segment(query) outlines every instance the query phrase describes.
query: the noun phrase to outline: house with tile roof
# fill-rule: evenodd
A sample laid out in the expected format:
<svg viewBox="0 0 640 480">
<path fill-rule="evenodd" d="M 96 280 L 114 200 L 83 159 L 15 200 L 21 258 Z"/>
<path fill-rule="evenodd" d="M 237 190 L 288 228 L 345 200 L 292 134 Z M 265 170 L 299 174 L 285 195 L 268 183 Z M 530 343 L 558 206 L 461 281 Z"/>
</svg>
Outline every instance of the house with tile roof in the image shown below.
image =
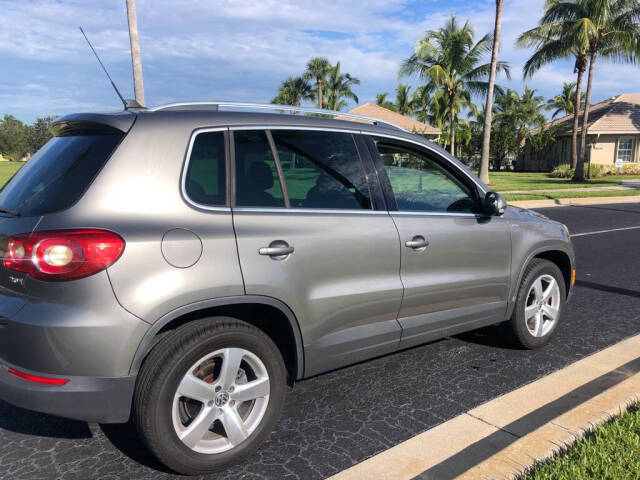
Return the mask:
<svg viewBox="0 0 640 480">
<path fill-rule="evenodd" d="M 593 164 L 618 165 L 627 163 L 640 162 L 640 93 L 625 93 L 591 105 L 587 130 L 587 160 Z M 562 163 L 571 163 L 571 139 L 573 123 L 573 115 L 569 115 L 546 124 L 545 129 L 554 126 L 556 141 L 542 152 L 535 150 L 529 142 L 526 143 L 516 166 L 517 170 L 530 171 L 549 171 Z M 579 135 L 582 128 L 582 111 L 579 115 Z"/>
<path fill-rule="evenodd" d="M 347 113 L 349 113 L 361 115 L 380 119 L 394 124 L 410 132 L 432 139 L 436 138 L 442 133 L 439 129 L 418 121 L 408 116 L 403 115 L 375 104 L 369 103 L 365 103 L 354 108 Z M 353 120 L 349 118 L 344 117 L 345 120 Z"/>
</svg>

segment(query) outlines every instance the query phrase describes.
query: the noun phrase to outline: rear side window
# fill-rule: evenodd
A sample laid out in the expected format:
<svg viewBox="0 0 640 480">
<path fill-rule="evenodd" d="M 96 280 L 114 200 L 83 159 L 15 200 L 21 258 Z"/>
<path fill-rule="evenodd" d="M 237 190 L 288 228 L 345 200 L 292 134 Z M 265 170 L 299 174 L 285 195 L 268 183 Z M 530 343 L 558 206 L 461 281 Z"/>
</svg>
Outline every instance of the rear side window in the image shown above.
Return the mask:
<svg viewBox="0 0 640 480">
<path fill-rule="evenodd" d="M 51 139 L 24 165 L 0 191 L 0 206 L 24 216 L 41 215 L 67 209 L 78 200 L 104 165 L 124 135 L 120 132 L 111 131 L 103 133 L 94 130 L 88 135 L 59 136 Z"/>
<path fill-rule="evenodd" d="M 353 136 L 347 133 L 324 131 L 287 130 L 273 130 L 272 132 L 292 208 L 345 209 L 372 209 L 372 203 L 364 171 Z"/>
<path fill-rule="evenodd" d="M 185 181 L 185 188 L 187 196 L 196 203 L 213 206 L 224 206 L 226 202 L 226 175 L 225 152 L 225 140 L 223 132 L 203 132 L 196 135 L 191 151 Z"/>
</svg>

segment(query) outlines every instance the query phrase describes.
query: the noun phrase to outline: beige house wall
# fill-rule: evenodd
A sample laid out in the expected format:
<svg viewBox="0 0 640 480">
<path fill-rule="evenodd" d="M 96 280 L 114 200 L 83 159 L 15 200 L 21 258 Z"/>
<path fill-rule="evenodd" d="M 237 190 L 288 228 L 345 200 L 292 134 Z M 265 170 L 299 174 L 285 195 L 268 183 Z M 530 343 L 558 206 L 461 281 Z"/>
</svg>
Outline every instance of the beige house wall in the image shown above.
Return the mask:
<svg viewBox="0 0 640 480">
<path fill-rule="evenodd" d="M 617 147 L 618 135 L 600 135 L 596 140 L 595 138 L 590 152 L 591 158 L 591 163 L 596 164 L 610 164 L 615 163 L 615 158 Z"/>
</svg>

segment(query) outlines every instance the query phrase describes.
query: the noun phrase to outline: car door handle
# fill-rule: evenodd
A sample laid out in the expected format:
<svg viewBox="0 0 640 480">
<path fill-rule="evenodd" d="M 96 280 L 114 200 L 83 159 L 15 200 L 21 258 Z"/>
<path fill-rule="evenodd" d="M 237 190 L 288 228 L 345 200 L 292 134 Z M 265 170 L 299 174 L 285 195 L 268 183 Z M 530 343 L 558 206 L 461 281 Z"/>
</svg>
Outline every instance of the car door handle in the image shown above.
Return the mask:
<svg viewBox="0 0 640 480">
<path fill-rule="evenodd" d="M 409 240 L 405 242 L 405 246 L 409 248 L 413 249 L 417 251 L 423 251 L 429 244 L 429 242 L 422 236 L 413 236 L 412 240 Z"/>
<path fill-rule="evenodd" d="M 263 247 L 258 250 L 259 255 L 269 256 L 274 259 L 280 260 L 285 258 L 294 252 L 294 247 L 289 245 L 287 242 L 281 240 L 277 240 L 270 243 L 269 247 Z"/>
</svg>

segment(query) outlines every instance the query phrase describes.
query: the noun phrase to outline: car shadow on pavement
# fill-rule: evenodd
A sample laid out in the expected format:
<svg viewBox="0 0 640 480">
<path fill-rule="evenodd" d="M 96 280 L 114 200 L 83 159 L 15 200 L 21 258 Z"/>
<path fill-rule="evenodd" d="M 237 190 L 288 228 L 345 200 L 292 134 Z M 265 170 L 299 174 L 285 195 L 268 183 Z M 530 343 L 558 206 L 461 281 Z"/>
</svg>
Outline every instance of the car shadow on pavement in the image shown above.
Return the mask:
<svg viewBox="0 0 640 480">
<path fill-rule="evenodd" d="M 522 348 L 515 344 L 508 335 L 505 335 L 502 329 L 502 326 L 488 326 L 475 330 L 456 335 L 453 337 L 462 341 L 504 350 L 522 350 Z"/>
<path fill-rule="evenodd" d="M 586 281 L 581 280 L 577 280 L 575 284 L 581 287 L 603 291 L 608 293 L 612 293 L 622 295 L 638 298 L 640 298 L 640 291 L 617 287 L 602 284 Z"/>
<path fill-rule="evenodd" d="M 91 438 L 92 434 L 86 422 L 66 419 L 23 409 L 9 404 L 0 400 L 0 429 L 2 429 L 21 434 L 54 438 L 67 439 L 74 439 Z"/>
<path fill-rule="evenodd" d="M 128 423 L 122 424 L 100 424 L 99 427 L 111 444 L 122 453 L 134 461 L 159 472 L 168 473 L 174 473 L 163 465 L 154 457 L 143 443 L 137 433 L 135 425 L 130 421 Z"/>
</svg>

